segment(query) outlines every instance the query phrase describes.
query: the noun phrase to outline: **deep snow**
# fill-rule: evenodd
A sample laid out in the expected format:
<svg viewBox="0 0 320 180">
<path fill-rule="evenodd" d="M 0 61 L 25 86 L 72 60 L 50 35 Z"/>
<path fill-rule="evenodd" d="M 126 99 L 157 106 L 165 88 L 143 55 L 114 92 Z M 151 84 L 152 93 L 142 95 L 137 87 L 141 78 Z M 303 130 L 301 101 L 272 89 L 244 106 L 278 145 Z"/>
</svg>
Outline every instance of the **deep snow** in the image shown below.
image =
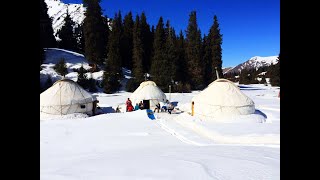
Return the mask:
<svg viewBox="0 0 320 180">
<path fill-rule="evenodd" d="M 113 179 L 117 180 L 132 179 L 217 179 L 221 180 L 238 179 L 280 179 L 280 100 L 277 96 L 279 88 L 261 85 L 240 85 L 240 89 L 256 103 L 256 114 L 250 117 L 244 117 L 224 122 L 212 122 L 202 121 L 189 115 L 191 98 L 200 92 L 186 93 L 171 93 L 171 102 L 175 103 L 180 110 L 170 115 L 166 113 L 156 113 L 157 120 L 150 120 L 144 110 L 139 110 L 135 112 L 117 113 L 108 113 L 90 117 L 77 114 L 40 120 L 40 179 L 45 180 L 57 179 L 61 180 L 84 179 Z M 102 112 L 113 112 L 115 107 L 123 103 L 132 94 L 127 92 L 122 92 L 114 94 L 95 93 L 100 101 L 99 105 Z M 166 93 L 169 99 L 170 94 Z"/>
<path fill-rule="evenodd" d="M 123 104 L 132 93 L 124 92 L 124 87 L 116 94 L 93 93 L 97 97 L 103 114 L 92 117 L 78 113 L 63 116 L 47 117 L 40 117 L 40 176 L 41 180 L 104 179 L 120 180 L 135 179 L 183 179 L 217 179 L 221 180 L 264 179 L 280 179 L 280 99 L 278 98 L 279 88 L 262 85 L 236 85 L 255 102 L 256 111 L 253 115 L 234 117 L 229 119 L 210 121 L 204 121 L 190 115 L 192 97 L 200 92 L 195 90 L 191 93 L 166 93 L 168 99 L 175 104 L 177 109 L 173 114 L 161 113 L 156 113 L 157 120 L 150 120 L 145 111 L 140 110 L 135 112 L 121 113 L 113 113 L 116 107 Z M 65 77 L 77 81 L 77 73 L 72 71 L 73 68 L 78 68 L 82 65 L 88 70 L 89 66 L 83 55 L 61 49 L 46 49 L 46 59 L 40 72 L 40 79 L 44 82 L 49 74 L 54 81 L 63 78 L 52 69 L 54 65 L 62 57 L 66 58 L 67 65 L 69 73 Z M 131 74 L 130 70 L 123 69 L 124 78 L 121 84 L 125 85 Z M 103 71 L 92 73 L 94 79 L 101 80 Z"/>
</svg>

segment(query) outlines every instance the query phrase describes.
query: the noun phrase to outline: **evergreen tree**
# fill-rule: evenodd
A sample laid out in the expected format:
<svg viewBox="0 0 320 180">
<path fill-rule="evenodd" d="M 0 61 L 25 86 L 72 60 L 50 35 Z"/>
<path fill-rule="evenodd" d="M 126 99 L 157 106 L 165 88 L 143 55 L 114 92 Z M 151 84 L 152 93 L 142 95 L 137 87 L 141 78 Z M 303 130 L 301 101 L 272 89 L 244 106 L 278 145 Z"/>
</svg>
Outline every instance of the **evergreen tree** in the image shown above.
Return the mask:
<svg viewBox="0 0 320 180">
<path fill-rule="evenodd" d="M 210 40 L 211 40 L 211 34 L 210 32 L 208 36 L 204 35 L 202 46 L 203 59 L 204 65 L 204 79 L 205 87 L 213 81 L 213 73 L 216 73 L 213 71 L 212 64 L 212 44 Z"/>
<path fill-rule="evenodd" d="M 152 39 L 152 35 L 150 31 L 150 26 L 147 22 L 146 16 L 144 12 L 142 12 L 140 18 L 141 29 L 141 33 L 143 48 L 143 57 L 142 61 L 143 65 L 143 71 L 145 72 L 149 72 L 150 70 L 151 65 L 151 61 L 152 55 L 151 57 L 153 43 Z"/>
<path fill-rule="evenodd" d="M 169 90 L 167 86 L 170 81 L 170 76 L 168 76 L 167 71 L 168 70 L 165 52 L 165 32 L 164 28 L 163 19 L 164 18 L 160 17 L 155 31 L 153 47 L 154 49 L 154 53 L 151 66 L 151 74 L 155 82 L 159 87 L 161 89 L 165 91 Z"/>
<path fill-rule="evenodd" d="M 85 49 L 85 44 L 83 30 L 83 24 L 83 23 L 76 26 L 74 31 L 75 31 L 76 44 L 75 51 L 79 53 L 84 54 L 85 50 L 84 47 Z"/>
<path fill-rule="evenodd" d="M 180 81 L 183 83 L 187 82 L 187 74 L 188 76 L 187 69 L 187 63 L 185 57 L 185 40 L 182 31 L 182 29 L 179 34 L 179 37 L 176 43 L 177 48 L 177 52 L 176 75 L 175 77 L 176 81 Z"/>
<path fill-rule="evenodd" d="M 174 79 L 177 73 L 177 63 L 178 55 L 176 45 L 175 46 L 176 41 L 176 37 L 174 28 L 170 26 L 170 23 L 168 19 L 167 21 L 165 30 L 166 34 L 166 38 L 164 46 L 165 50 L 164 54 L 165 54 L 164 60 L 163 63 L 165 63 L 166 67 L 166 71 L 165 72 L 168 79 L 169 77 L 169 80 L 167 86 L 170 84 L 173 85 L 173 84 L 176 79 Z"/>
<path fill-rule="evenodd" d="M 78 71 L 78 75 L 77 82 L 79 85 L 85 89 L 89 88 L 88 87 L 88 81 L 86 73 L 88 72 L 84 69 L 84 68 L 82 64 Z"/>
<path fill-rule="evenodd" d="M 214 71 L 214 73 L 212 73 L 213 77 L 213 81 L 217 79 L 215 71 L 215 67 L 216 69 L 217 67 L 219 78 L 223 78 L 222 63 L 222 50 L 221 46 L 222 42 L 222 35 L 220 32 L 220 30 L 218 20 L 216 14 L 214 17 L 214 22 L 210 32 L 212 33 L 210 37 L 212 42 L 212 55 L 211 53 L 212 59 L 212 68 Z"/>
<path fill-rule="evenodd" d="M 251 75 L 247 69 L 245 69 L 241 70 L 241 71 L 239 79 L 239 84 L 250 84 L 251 82 Z"/>
<path fill-rule="evenodd" d="M 62 76 L 65 76 L 68 72 L 65 60 L 64 58 L 61 58 L 58 62 L 54 67 L 55 71 Z"/>
<path fill-rule="evenodd" d="M 121 20 L 119 20 L 119 15 L 120 14 L 116 13 L 114 18 L 112 22 L 111 28 L 112 30 L 109 35 L 108 42 L 109 40 L 108 47 L 108 54 L 107 63 L 105 63 L 109 66 L 108 69 L 114 72 L 118 72 L 121 66 L 122 59 L 120 51 L 120 47 L 121 29 Z"/>
<path fill-rule="evenodd" d="M 201 33 L 199 28 L 198 28 L 196 16 L 196 12 L 192 11 L 189 17 L 189 21 L 188 26 L 186 32 L 186 58 L 188 63 L 188 67 L 187 68 L 189 73 L 190 83 L 193 88 L 191 89 L 202 89 L 204 86 L 204 75 L 202 59 L 201 54 Z"/>
<path fill-rule="evenodd" d="M 271 67 L 270 82 L 271 86 L 279 86 L 280 88 L 280 55 L 279 55 L 277 60 L 277 64 L 276 64 Z"/>
<path fill-rule="evenodd" d="M 124 39 L 123 32 L 124 30 L 122 17 L 121 12 L 119 9 L 118 13 L 116 13 L 114 18 L 112 22 L 112 31 L 116 30 L 117 33 L 113 33 L 116 34 L 117 38 L 119 38 L 119 51 L 121 56 L 120 67 L 124 66 L 125 62 L 124 54 L 125 52 L 124 52 L 125 46 L 128 46 L 124 43 Z"/>
<path fill-rule="evenodd" d="M 119 21 L 119 15 L 122 15 L 116 13 L 111 26 L 112 31 L 110 33 L 108 41 L 109 41 L 108 46 L 108 57 L 106 63 L 104 75 L 103 80 L 104 92 L 107 93 L 112 93 L 118 90 L 120 86 L 120 81 L 122 76 L 121 69 L 121 62 L 122 60 L 120 52 L 120 46 L 121 28 L 120 30 L 121 24 L 120 26 L 121 21 Z"/>
<path fill-rule="evenodd" d="M 52 26 L 52 21 L 49 17 L 47 13 L 48 10 L 47 5 L 44 0 L 40 0 L 40 47 L 43 48 L 49 48 L 56 47 L 56 42 Z"/>
<path fill-rule="evenodd" d="M 132 17 L 132 13 L 130 12 L 124 17 L 123 26 L 123 34 L 121 43 L 121 51 L 123 62 L 123 66 L 129 68 L 127 69 L 132 69 L 132 63 L 133 39 L 133 29 L 134 23 Z"/>
<path fill-rule="evenodd" d="M 137 85 L 143 81 L 144 76 L 142 63 L 143 53 L 143 47 L 141 33 L 141 28 L 140 19 L 138 15 L 137 15 L 135 20 L 133 32 L 133 70 L 132 68 L 133 75 L 135 79 L 135 83 L 133 86 Z"/>
<path fill-rule="evenodd" d="M 89 88 L 89 92 L 97 92 L 98 88 L 97 90 L 96 84 L 97 84 L 95 79 L 92 78 L 92 73 L 90 77 L 87 81 L 88 87 Z"/>
<path fill-rule="evenodd" d="M 103 22 L 105 33 L 105 42 L 106 50 L 104 52 L 103 57 L 107 57 L 109 47 L 108 46 L 109 42 L 110 28 L 111 28 L 110 25 L 112 20 L 110 20 L 107 16 L 106 14 L 103 18 Z"/>
<path fill-rule="evenodd" d="M 104 25 L 104 21 L 102 15 L 102 11 L 100 5 L 100 0 L 82 0 L 84 1 L 84 5 L 86 8 L 84 23 L 83 27 L 85 43 L 85 56 L 88 61 L 93 64 L 93 70 L 97 69 L 96 65 L 98 64 L 102 64 L 104 61 L 106 57 L 103 55 L 105 55 L 106 45 L 106 36 L 105 32 L 107 27 Z"/>
<path fill-rule="evenodd" d="M 109 71 L 105 71 L 103 75 L 103 92 L 109 94 L 116 92 L 120 87 L 120 80 L 122 77 L 122 73 L 120 72 L 114 73 L 116 72 Z"/>
<path fill-rule="evenodd" d="M 62 29 L 58 30 L 57 35 L 61 40 L 59 42 L 59 48 L 70 50 L 76 50 L 77 44 L 76 34 L 75 33 L 73 29 L 74 29 L 75 24 L 71 18 L 67 8 L 67 11 L 66 16 L 64 20 L 64 25 L 60 28 Z"/>
</svg>

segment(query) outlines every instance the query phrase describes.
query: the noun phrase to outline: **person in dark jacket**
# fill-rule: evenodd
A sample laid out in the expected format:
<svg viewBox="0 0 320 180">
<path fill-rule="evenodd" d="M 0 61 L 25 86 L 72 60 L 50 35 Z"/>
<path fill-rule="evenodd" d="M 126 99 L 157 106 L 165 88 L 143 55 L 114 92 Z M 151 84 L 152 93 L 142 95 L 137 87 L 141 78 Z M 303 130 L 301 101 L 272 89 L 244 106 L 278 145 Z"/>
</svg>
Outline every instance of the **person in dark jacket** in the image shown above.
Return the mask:
<svg viewBox="0 0 320 180">
<path fill-rule="evenodd" d="M 159 102 L 156 106 L 156 109 L 155 107 L 154 112 L 157 110 L 158 114 L 160 109 L 160 104 Z"/>
</svg>

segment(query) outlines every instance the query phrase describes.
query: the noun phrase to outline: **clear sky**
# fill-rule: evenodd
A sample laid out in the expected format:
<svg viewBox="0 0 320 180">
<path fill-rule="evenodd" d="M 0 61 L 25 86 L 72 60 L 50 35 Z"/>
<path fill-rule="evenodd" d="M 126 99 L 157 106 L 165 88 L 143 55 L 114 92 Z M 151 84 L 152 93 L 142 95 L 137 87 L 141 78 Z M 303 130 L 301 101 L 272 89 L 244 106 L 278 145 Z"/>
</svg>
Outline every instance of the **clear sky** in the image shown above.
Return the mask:
<svg viewBox="0 0 320 180">
<path fill-rule="evenodd" d="M 280 0 L 102 0 L 100 4 L 104 14 L 113 18 L 115 13 L 120 10 L 123 18 L 130 10 L 134 17 L 144 11 L 146 15 L 148 24 L 156 26 L 160 16 L 164 18 L 165 22 L 168 18 L 171 24 L 175 29 L 178 34 L 180 30 L 185 31 L 187 27 L 190 12 L 194 10 L 197 12 L 197 21 L 202 34 L 208 34 L 209 30 L 213 23 L 213 16 L 217 15 L 223 37 L 222 49 L 223 49 L 222 55 L 223 67 L 235 66 L 245 61 L 254 56 L 275 56 L 279 54 L 280 50 Z M 82 3 L 82 0 L 61 0 L 65 3 Z"/>
</svg>

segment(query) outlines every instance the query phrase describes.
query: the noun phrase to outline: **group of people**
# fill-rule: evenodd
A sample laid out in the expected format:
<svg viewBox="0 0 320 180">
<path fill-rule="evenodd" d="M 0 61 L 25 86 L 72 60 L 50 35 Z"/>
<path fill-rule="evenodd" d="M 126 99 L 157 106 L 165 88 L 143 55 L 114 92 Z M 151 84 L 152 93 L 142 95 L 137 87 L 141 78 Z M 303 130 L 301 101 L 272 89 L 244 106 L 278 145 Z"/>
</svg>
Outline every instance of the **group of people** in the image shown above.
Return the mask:
<svg viewBox="0 0 320 180">
<path fill-rule="evenodd" d="M 155 113 L 157 111 L 159 114 L 159 111 L 164 112 L 168 112 L 170 115 L 172 111 L 173 111 L 174 107 L 172 103 L 168 103 L 170 102 L 168 101 L 165 103 L 161 102 L 157 104 L 155 109 L 154 110 Z"/>
<path fill-rule="evenodd" d="M 136 107 L 133 107 L 132 102 L 129 97 L 126 102 L 126 112 L 128 112 L 135 111 L 141 109 L 141 110 L 144 109 L 144 105 L 142 101 L 140 101 L 139 105 L 137 102 L 135 106 Z"/>
<path fill-rule="evenodd" d="M 168 112 L 170 115 L 174 108 L 174 107 L 172 103 L 170 103 L 167 99 L 167 102 L 165 103 L 161 102 L 157 104 L 155 109 L 154 110 L 155 113 L 157 110 L 158 114 L 161 109 L 161 112 Z M 144 105 L 142 101 L 139 102 L 141 103 L 135 103 L 137 104 L 133 107 L 132 102 L 129 97 L 126 102 L 126 112 L 136 111 L 137 110 L 142 109 L 140 110 L 144 109 Z"/>
</svg>

